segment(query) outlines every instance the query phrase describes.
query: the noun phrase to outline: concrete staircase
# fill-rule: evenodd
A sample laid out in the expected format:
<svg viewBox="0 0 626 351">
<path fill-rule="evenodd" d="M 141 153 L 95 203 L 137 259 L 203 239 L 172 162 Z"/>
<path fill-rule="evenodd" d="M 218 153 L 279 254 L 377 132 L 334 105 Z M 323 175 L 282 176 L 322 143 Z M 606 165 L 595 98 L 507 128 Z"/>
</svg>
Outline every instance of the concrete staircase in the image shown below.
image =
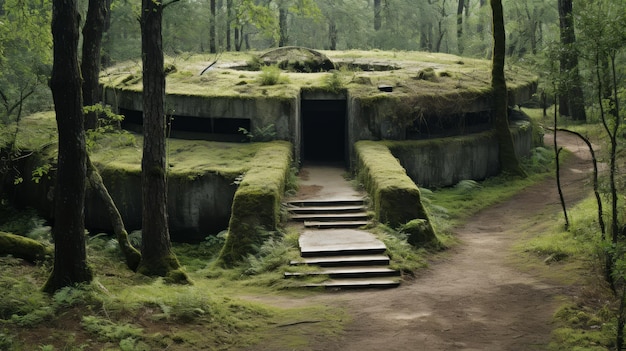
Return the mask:
<svg viewBox="0 0 626 351">
<path fill-rule="evenodd" d="M 292 266 L 307 265 L 316 269 L 303 272 L 285 272 L 285 278 L 300 279 L 312 276 L 324 276 L 328 278 L 319 283 L 309 283 L 304 280 L 302 285 L 309 287 L 348 288 L 384 288 L 397 287 L 400 283 L 400 272 L 389 268 L 389 257 L 385 254 L 386 246 L 372 234 L 368 232 L 356 229 L 371 222 L 363 199 L 338 199 L 330 200 L 314 199 L 312 200 L 294 200 L 285 204 L 293 220 L 304 223 L 305 230 L 301 233 L 299 241 L 301 258 L 290 262 Z"/>
<path fill-rule="evenodd" d="M 354 199 L 339 199 L 327 200 L 323 199 L 293 200 L 286 203 L 286 208 L 290 214 L 291 220 L 303 222 L 305 228 L 316 228 L 320 229 L 337 228 L 357 228 L 369 224 L 370 216 L 366 211 L 367 207 L 363 198 L 358 198 Z"/>
</svg>

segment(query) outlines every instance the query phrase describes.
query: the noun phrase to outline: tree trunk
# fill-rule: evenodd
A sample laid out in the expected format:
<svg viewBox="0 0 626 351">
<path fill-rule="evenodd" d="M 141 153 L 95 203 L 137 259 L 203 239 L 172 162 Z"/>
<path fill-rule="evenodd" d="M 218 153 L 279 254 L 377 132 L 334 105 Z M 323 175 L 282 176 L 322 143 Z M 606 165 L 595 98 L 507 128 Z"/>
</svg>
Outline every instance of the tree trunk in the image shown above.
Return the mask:
<svg viewBox="0 0 626 351">
<path fill-rule="evenodd" d="M 499 148 L 499 158 L 501 170 L 514 175 L 525 176 L 525 172 L 521 169 L 517 155 L 514 147 L 513 140 L 508 123 L 508 103 L 506 82 L 504 74 L 505 54 L 505 31 L 503 17 L 503 12 L 501 0 L 491 0 L 492 16 L 493 25 L 492 30 L 493 34 L 492 77 L 493 105 L 493 110 L 494 126 L 496 131 Z"/>
<path fill-rule="evenodd" d="M 285 9 L 281 7 L 279 10 L 279 41 L 278 45 L 279 47 L 283 47 L 288 45 L 288 36 L 287 19 L 288 13 L 287 9 Z"/>
<path fill-rule="evenodd" d="M 100 61 L 101 63 L 101 67 L 108 67 L 112 65 L 111 59 L 109 51 L 110 44 L 110 40 L 108 36 L 103 35 L 102 42 L 102 48 Z M 112 0 L 103 0 L 106 4 L 107 11 L 106 12 L 104 24 L 103 33 L 107 33 L 111 26 L 111 10 L 110 12 Z"/>
<path fill-rule="evenodd" d="M 377 31 L 381 29 L 382 22 L 381 15 L 381 0 L 374 0 L 374 30 Z"/>
<path fill-rule="evenodd" d="M 574 28 L 572 4 L 572 0 L 558 0 L 559 20 L 561 45 L 563 46 L 560 59 L 560 68 L 564 84 L 560 87 L 559 102 L 559 108 L 561 115 L 569 115 L 573 120 L 586 121 L 586 114 L 584 102 L 584 98 L 578 66 L 578 53 L 576 49 L 575 42 L 576 42 Z"/>
<path fill-rule="evenodd" d="M 330 45 L 329 49 L 332 50 L 336 50 L 338 35 L 337 27 L 334 21 L 335 20 L 330 20 L 329 23 L 329 39 Z"/>
<path fill-rule="evenodd" d="M 231 35 L 232 13 L 232 9 L 233 5 L 232 0 L 227 0 L 226 3 L 226 51 L 231 51 L 232 47 L 231 39 Z"/>
<path fill-rule="evenodd" d="M 100 175 L 97 169 L 92 163 L 89 157 L 87 157 L 87 178 L 92 188 L 103 202 L 105 206 L 121 251 L 125 258 L 127 266 L 131 270 L 136 271 L 142 256 L 139 251 L 136 250 L 128 240 L 128 234 L 125 228 L 123 220 Z"/>
<path fill-rule="evenodd" d="M 216 0 L 210 0 L 210 14 L 209 43 L 209 47 L 210 53 L 215 53 L 217 52 L 216 39 Z"/>
<path fill-rule="evenodd" d="M 85 23 L 82 30 L 83 36 L 81 71 L 83 79 L 82 89 L 83 97 L 83 104 L 86 106 L 92 106 L 100 101 L 99 77 L 100 69 L 100 58 L 103 33 L 108 9 L 106 0 L 89 0 L 89 4 Z M 92 111 L 85 115 L 85 130 L 94 129 L 97 127 L 98 112 Z"/>
<path fill-rule="evenodd" d="M 141 260 L 137 271 L 143 274 L 151 276 L 170 276 L 179 269 L 179 263 L 172 251 L 167 218 L 167 186 L 166 163 L 166 123 L 164 110 L 165 88 L 164 62 L 162 40 L 162 15 L 163 7 L 162 3 L 151 0 L 142 0 L 141 23 L 143 74 L 143 126 L 144 136 L 142 166 L 142 229 Z"/>
<path fill-rule="evenodd" d="M 93 277 L 86 260 L 84 216 L 84 200 L 86 188 L 86 157 L 83 106 L 81 92 L 81 81 L 78 60 L 79 17 L 76 0 L 53 0 L 52 31 L 54 47 L 53 54 L 54 60 L 50 82 L 54 102 L 58 132 L 58 158 L 55 191 L 54 224 L 52 232 L 55 243 L 55 253 L 53 270 L 43 289 L 47 292 L 52 293 L 63 287 L 91 281 Z"/>
<path fill-rule="evenodd" d="M 463 32 L 463 11 L 465 7 L 464 0 L 458 0 L 457 15 L 457 43 L 459 54 L 462 54 L 464 49 L 462 40 Z"/>
</svg>

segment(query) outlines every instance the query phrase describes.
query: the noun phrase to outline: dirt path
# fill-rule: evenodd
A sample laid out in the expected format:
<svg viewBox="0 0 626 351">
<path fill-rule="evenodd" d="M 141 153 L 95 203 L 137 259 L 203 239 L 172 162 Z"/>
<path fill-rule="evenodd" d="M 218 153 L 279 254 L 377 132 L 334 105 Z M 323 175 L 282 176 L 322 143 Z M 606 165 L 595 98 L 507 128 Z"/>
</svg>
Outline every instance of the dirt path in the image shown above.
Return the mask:
<svg viewBox="0 0 626 351">
<path fill-rule="evenodd" d="M 398 289 L 365 291 L 342 291 L 318 295 L 306 300 L 346 309 L 352 320 L 338 339 L 326 340 L 318 338 L 313 350 L 343 350 L 347 351 L 384 350 L 542 350 L 548 345 L 552 328 L 551 319 L 558 302 L 556 298 L 572 289 L 523 272 L 511 263 L 511 247 L 520 236 L 539 233 L 546 222 L 559 216 L 560 206 L 554 180 L 549 179 L 528 189 L 510 200 L 481 212 L 455 231 L 462 243 L 436 262 L 432 263 L 427 271 L 411 281 L 405 281 Z M 575 153 L 562 168 L 562 183 L 567 190 L 565 199 L 571 205 L 587 194 L 590 189 L 587 180 L 591 166 L 582 143 L 566 134 L 560 137 L 560 144 Z M 542 221 L 535 219 L 541 215 Z"/>
<path fill-rule="evenodd" d="M 557 303 L 556 297 L 568 288 L 544 281 L 520 271 L 509 263 L 510 248 L 517 238 L 536 227 L 528 221 L 543 213 L 558 213 L 560 208 L 554 180 L 550 179 L 537 185 L 501 204 L 483 211 L 455 231 L 463 243 L 445 258 L 433 264 L 425 274 L 393 291 L 342 292 L 334 295 L 338 305 L 350 311 L 354 319 L 338 342 L 319 346 L 318 350 L 540 350 L 548 345 L 551 329 L 551 319 Z M 589 189 L 586 180 L 591 166 L 583 146 L 574 137 L 562 136 L 560 144 L 575 152 L 576 156 L 569 159 L 563 170 L 562 182 L 567 189 L 566 199 L 570 204 L 582 198 Z"/>
</svg>

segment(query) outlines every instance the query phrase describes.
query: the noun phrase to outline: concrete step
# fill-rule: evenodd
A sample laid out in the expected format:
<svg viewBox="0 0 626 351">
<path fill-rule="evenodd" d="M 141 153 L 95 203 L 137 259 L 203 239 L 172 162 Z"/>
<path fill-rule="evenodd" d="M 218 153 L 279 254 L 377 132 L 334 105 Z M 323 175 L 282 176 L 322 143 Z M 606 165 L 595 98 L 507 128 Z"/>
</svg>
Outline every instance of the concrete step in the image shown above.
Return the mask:
<svg viewBox="0 0 626 351">
<path fill-rule="evenodd" d="M 332 288 L 353 289 L 376 288 L 394 288 L 399 286 L 401 281 L 399 278 L 370 278 L 366 279 L 330 279 L 326 281 L 319 283 L 304 284 L 305 287 L 319 287 Z"/>
<path fill-rule="evenodd" d="M 356 212 L 352 213 L 312 213 L 296 214 L 292 214 L 290 218 L 293 220 L 304 220 L 327 221 L 336 221 L 357 220 L 361 221 L 369 219 L 369 214 L 366 212 Z"/>
<path fill-rule="evenodd" d="M 332 228 L 356 228 L 364 226 L 370 223 L 368 220 L 349 220 L 345 221 L 304 221 L 304 226 L 307 228 L 329 229 Z"/>
<path fill-rule="evenodd" d="M 289 205 L 285 208 L 290 212 L 296 214 L 322 213 L 344 213 L 363 212 L 368 208 L 364 205 L 339 205 L 317 206 L 291 206 Z"/>
<path fill-rule="evenodd" d="M 289 206 L 298 207 L 309 207 L 332 206 L 346 206 L 363 205 L 366 199 L 362 198 L 347 198 L 343 199 L 339 198 L 334 198 L 332 199 L 310 199 L 290 200 L 285 203 Z"/>
<path fill-rule="evenodd" d="M 314 265 L 322 267 L 331 267 L 364 266 L 372 265 L 379 266 L 384 266 L 389 265 L 390 260 L 388 256 L 381 254 L 377 254 L 375 255 L 353 255 L 331 256 L 305 257 L 299 260 L 295 260 L 290 262 L 291 265 Z"/>
<path fill-rule="evenodd" d="M 300 235 L 299 244 L 302 257 L 338 256 L 347 255 L 360 255 L 383 254 L 386 250 L 386 246 L 371 233 L 353 229 L 327 229 L 325 230 L 306 230 Z"/>
<path fill-rule="evenodd" d="M 313 272 L 308 272 L 304 273 L 300 272 L 285 272 L 284 275 L 286 278 L 301 277 L 316 275 L 325 275 L 332 279 L 359 278 L 391 277 L 400 276 L 400 272 L 385 266 L 354 266 L 352 267 L 325 267 Z"/>
</svg>

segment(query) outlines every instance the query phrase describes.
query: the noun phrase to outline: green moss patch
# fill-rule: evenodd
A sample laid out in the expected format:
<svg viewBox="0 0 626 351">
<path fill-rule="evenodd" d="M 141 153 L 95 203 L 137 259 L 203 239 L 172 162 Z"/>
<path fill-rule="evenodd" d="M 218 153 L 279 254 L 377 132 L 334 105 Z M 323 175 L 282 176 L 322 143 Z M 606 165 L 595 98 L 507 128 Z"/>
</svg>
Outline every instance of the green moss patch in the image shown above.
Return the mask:
<svg viewBox="0 0 626 351">
<path fill-rule="evenodd" d="M 434 238 L 435 234 L 429 220 L 428 215 L 421 202 L 419 189 L 407 175 L 404 169 L 386 146 L 381 143 L 369 141 L 360 141 L 355 144 L 358 162 L 358 172 L 359 180 L 364 184 L 374 203 L 375 217 L 379 222 L 388 224 L 393 227 L 397 227 L 415 219 L 426 221 L 425 227 L 428 233 L 424 235 Z"/>
<path fill-rule="evenodd" d="M 229 266 L 240 260 L 247 255 L 254 252 L 262 243 L 264 239 L 264 233 L 275 230 L 279 222 L 280 205 L 291 164 L 291 144 L 287 142 L 278 141 L 265 144 L 256 154 L 250 164 L 250 168 L 241 181 L 234 197 L 229 226 L 229 234 L 220 255 L 220 261 L 225 265 Z"/>
<path fill-rule="evenodd" d="M 359 98 L 399 96 L 420 96 L 424 105 L 432 98 L 447 97 L 445 103 L 452 101 L 456 106 L 468 99 L 490 95 L 491 61 L 438 53 L 385 51 L 354 51 L 318 51 L 343 71 L 347 72 L 345 86 L 352 96 Z M 218 62 L 209 70 L 201 73 L 215 59 L 214 55 L 197 54 L 166 58 L 166 62 L 175 63 L 179 72 L 167 76 L 167 94 L 190 96 L 253 98 L 293 98 L 298 96 L 303 88 L 324 88 L 325 78 L 334 74 L 327 72 L 306 73 L 282 72 L 288 83 L 265 86 L 259 83 L 260 71 L 250 71 L 250 58 L 262 55 L 256 52 L 229 52 L 223 54 Z M 141 68 L 134 60 L 107 69 L 100 81 L 106 86 L 123 91 L 141 91 Z M 508 64 L 506 68 L 507 84 L 513 98 L 517 91 L 524 91 L 536 84 L 538 78 L 534 73 Z M 295 57 L 286 59 L 285 68 L 301 65 L 307 59 Z M 377 89 L 380 84 L 393 86 L 393 94 L 382 93 Z M 307 72 L 316 70 L 302 68 Z"/>
<path fill-rule="evenodd" d="M 4 232 L 0 232 L 0 255 L 10 255 L 14 257 L 21 258 L 30 262 L 42 261 L 48 256 L 52 255 L 52 248 L 49 247 L 38 241 L 26 237 Z"/>
</svg>

